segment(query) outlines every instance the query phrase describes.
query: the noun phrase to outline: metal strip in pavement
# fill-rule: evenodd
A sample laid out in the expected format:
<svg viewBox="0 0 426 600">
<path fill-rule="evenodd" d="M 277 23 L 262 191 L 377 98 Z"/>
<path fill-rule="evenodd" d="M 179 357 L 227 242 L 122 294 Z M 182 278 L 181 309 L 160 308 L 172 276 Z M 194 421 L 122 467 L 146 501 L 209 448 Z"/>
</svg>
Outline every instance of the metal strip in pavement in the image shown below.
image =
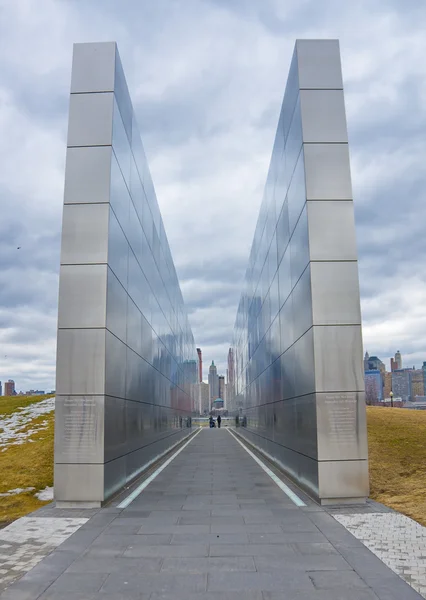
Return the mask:
<svg viewBox="0 0 426 600">
<path fill-rule="evenodd" d="M 157 476 L 179 455 L 193 440 L 201 431 L 201 426 L 200 428 L 191 439 L 187 442 L 176 452 L 164 463 L 157 469 L 144 481 L 120 503 L 118 504 L 117 508 L 124 508 L 128 507 Z"/>
<path fill-rule="evenodd" d="M 230 429 L 227 430 L 233 437 L 255 461 L 271 478 L 276 484 L 289 498 L 296 505 L 300 507 L 307 505 L 276 475 L 252 452 L 242 443 Z"/>
</svg>

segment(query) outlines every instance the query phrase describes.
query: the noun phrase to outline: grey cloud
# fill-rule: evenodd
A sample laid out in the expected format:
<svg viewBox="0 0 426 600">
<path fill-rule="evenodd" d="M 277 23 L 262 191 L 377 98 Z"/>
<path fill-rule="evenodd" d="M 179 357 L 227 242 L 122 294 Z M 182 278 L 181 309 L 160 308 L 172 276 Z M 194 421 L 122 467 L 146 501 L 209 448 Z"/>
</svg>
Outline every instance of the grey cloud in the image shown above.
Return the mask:
<svg viewBox="0 0 426 600">
<path fill-rule="evenodd" d="M 54 386 L 55 317 L 66 126 L 72 41 L 117 39 L 134 103 L 197 345 L 203 348 L 206 369 L 213 358 L 223 373 L 226 368 L 226 356 L 264 184 L 294 39 L 308 35 L 340 37 L 346 86 L 363 303 L 364 337 L 373 352 L 390 354 L 394 343 L 401 342 L 402 351 L 421 362 L 426 326 L 417 312 L 426 300 L 423 263 L 426 249 L 422 230 L 426 215 L 423 201 L 425 148 L 422 141 L 425 88 L 421 82 L 426 46 L 422 29 L 426 8 L 414 0 L 408 0 L 403 8 L 397 1 L 343 5 L 336 0 L 282 3 L 278 0 L 204 0 L 140 2 L 129 0 L 119 6 L 114 0 L 78 2 L 29 1 L 26 16 L 11 2 L 7 7 L 7 28 L 0 24 L 0 33 L 10 52 L 1 56 L 0 113 L 0 200 L 2 207 L 0 226 L 0 340 L 11 358 L 1 377 L 14 375 L 22 388 Z"/>
</svg>

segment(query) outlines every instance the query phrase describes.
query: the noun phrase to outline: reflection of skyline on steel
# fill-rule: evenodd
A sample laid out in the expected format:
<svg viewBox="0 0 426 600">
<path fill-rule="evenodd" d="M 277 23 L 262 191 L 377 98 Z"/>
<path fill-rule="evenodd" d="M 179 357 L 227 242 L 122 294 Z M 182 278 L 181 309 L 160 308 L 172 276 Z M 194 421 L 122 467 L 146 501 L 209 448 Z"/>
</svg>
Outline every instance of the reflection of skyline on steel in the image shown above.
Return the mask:
<svg viewBox="0 0 426 600">
<path fill-rule="evenodd" d="M 60 503 L 81 502 L 97 506 L 135 477 L 147 463 L 184 437 L 186 418 L 194 407 L 193 390 L 194 370 L 196 351 L 176 273 L 115 42 L 74 45 L 65 183 L 60 284 L 57 365 L 55 453 L 55 497 Z"/>
<path fill-rule="evenodd" d="M 346 501 L 368 497 L 368 475 L 358 268 L 346 122 L 339 48 L 338 42 L 331 40 L 303 40 L 296 43 L 287 83 L 267 180 L 246 274 L 246 285 L 239 304 L 234 333 L 235 376 L 236 396 L 228 407 L 241 416 L 245 426 L 238 430 L 250 441 L 275 459 L 295 480 L 323 502 Z"/>
</svg>

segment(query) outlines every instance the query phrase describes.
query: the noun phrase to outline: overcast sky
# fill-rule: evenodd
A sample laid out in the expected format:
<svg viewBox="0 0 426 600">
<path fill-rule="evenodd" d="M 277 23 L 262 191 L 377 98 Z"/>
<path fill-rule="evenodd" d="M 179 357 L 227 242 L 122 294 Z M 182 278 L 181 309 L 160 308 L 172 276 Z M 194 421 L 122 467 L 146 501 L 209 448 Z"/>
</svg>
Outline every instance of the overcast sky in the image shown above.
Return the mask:
<svg viewBox="0 0 426 600">
<path fill-rule="evenodd" d="M 360 261 L 364 346 L 371 353 L 386 359 L 401 349 L 405 366 L 420 365 L 426 358 L 426 114 L 425 37 L 426 4 L 417 0 L 382 0 L 347 3 L 335 0 L 0 0 L 0 380 L 14 378 L 19 389 L 54 388 L 59 254 L 70 73 L 73 42 L 117 40 L 138 119 L 159 202 L 197 345 L 203 349 L 205 376 L 213 358 L 223 373 L 270 156 L 295 38 L 339 38 L 341 44 Z"/>
</svg>

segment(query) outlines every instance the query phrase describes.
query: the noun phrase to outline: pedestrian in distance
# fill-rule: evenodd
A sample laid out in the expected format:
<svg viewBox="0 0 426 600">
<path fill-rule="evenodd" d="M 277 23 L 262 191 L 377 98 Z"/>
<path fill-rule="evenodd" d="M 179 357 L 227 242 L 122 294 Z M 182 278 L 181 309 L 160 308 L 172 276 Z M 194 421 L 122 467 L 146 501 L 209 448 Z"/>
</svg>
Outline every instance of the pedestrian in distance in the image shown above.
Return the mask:
<svg viewBox="0 0 426 600">
<path fill-rule="evenodd" d="M 220 413 L 217 418 L 218 429 L 219 428 L 221 427 L 221 418 Z"/>
<path fill-rule="evenodd" d="M 215 422 L 212 415 L 211 415 L 209 420 L 209 424 L 210 428 L 214 428 L 215 426 Z"/>
</svg>

